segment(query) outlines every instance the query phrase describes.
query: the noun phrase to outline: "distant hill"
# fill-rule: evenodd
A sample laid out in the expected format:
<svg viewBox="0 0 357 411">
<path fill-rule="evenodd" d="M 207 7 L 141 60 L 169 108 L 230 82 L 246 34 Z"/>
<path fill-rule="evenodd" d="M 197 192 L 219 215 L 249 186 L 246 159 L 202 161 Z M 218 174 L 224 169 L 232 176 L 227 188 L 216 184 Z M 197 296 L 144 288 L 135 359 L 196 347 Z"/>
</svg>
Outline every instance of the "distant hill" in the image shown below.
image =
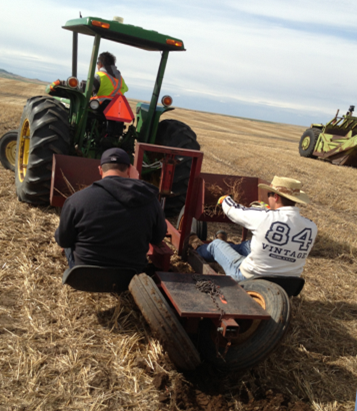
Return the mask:
<svg viewBox="0 0 357 411">
<path fill-rule="evenodd" d="M 36 79 L 31 79 L 20 76 L 9 72 L 3 69 L 0 69 L 0 77 L 5 78 L 13 79 L 15 80 L 22 81 L 28 83 L 43 84 L 47 84 L 46 82 Z"/>
</svg>

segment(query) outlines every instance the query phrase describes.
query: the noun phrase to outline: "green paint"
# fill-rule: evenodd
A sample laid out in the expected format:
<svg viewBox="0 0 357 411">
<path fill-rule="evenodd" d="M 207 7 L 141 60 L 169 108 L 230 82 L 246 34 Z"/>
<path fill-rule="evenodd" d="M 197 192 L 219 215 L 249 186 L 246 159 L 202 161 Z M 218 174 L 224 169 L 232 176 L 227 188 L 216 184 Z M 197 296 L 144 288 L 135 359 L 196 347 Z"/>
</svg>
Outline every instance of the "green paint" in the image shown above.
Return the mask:
<svg viewBox="0 0 357 411">
<path fill-rule="evenodd" d="M 353 116 L 353 112 L 348 112 L 340 117 L 336 114 L 334 118 L 325 125 L 321 124 L 312 124 L 310 129 L 306 130 L 304 134 L 310 130 L 314 130 L 318 135 L 311 157 L 320 158 L 331 162 L 338 165 L 344 165 L 357 166 L 357 117 Z M 307 150 L 310 144 L 310 136 L 302 136 L 300 143 L 300 154 L 304 156 L 304 150 Z"/>
<path fill-rule="evenodd" d="M 168 57 L 170 51 L 185 51 L 182 40 L 150 30 L 116 21 L 105 20 L 97 17 L 86 17 L 67 21 L 63 28 L 78 33 L 94 37 L 91 59 L 89 63 L 89 67 L 85 90 L 73 89 L 67 86 L 62 81 L 61 85 L 46 88 L 46 92 L 64 103 L 69 111 L 69 121 L 71 125 L 73 156 L 80 150 L 85 157 L 99 158 L 103 150 L 100 142 L 105 134 L 106 126 L 105 122 L 89 107 L 101 39 L 105 39 L 141 49 L 147 51 L 154 51 L 162 53 L 157 76 L 154 85 L 150 104 L 138 103 L 136 124 L 130 125 L 119 140 L 113 144 L 124 149 L 129 152 L 134 152 L 134 140 L 155 144 L 158 125 L 161 115 L 172 108 L 158 106 L 158 102 Z"/>
</svg>

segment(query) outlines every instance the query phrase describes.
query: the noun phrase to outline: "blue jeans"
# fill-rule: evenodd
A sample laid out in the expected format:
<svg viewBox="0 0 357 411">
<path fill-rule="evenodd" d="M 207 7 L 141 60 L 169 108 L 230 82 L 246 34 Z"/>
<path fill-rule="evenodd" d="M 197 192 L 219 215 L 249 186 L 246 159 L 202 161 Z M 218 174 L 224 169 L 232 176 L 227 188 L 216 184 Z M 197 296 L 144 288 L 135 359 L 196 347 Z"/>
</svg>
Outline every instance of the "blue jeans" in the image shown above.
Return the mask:
<svg viewBox="0 0 357 411">
<path fill-rule="evenodd" d="M 68 262 L 69 268 L 73 268 L 75 264 L 75 262 L 72 248 L 64 248 L 64 252 Z"/>
<path fill-rule="evenodd" d="M 205 244 L 197 248 L 196 252 L 207 261 L 216 261 L 221 265 L 226 274 L 230 276 L 237 281 L 242 281 L 246 279 L 240 271 L 239 268 L 244 259 L 250 252 L 250 241 L 245 241 L 240 244 L 236 244 L 228 243 L 221 240 L 217 239 L 208 244 Z"/>
</svg>

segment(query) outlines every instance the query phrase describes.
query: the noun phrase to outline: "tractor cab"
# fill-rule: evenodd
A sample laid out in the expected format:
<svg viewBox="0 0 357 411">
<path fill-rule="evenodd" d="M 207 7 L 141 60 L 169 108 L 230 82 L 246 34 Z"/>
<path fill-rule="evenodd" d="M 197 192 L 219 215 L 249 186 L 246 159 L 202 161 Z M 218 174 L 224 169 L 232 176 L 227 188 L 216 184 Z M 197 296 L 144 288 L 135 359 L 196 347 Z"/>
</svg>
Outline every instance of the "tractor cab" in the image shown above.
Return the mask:
<svg viewBox="0 0 357 411">
<path fill-rule="evenodd" d="M 93 147 L 93 142 L 102 139 L 103 128 L 98 122 L 92 121 L 92 119 L 101 115 L 100 106 L 96 101 L 91 100 L 95 73 L 101 39 L 108 40 L 149 51 L 161 52 L 161 59 L 156 80 L 154 86 L 150 104 L 138 103 L 136 108 L 137 120 L 137 125 L 129 128 L 125 134 L 114 144 L 128 150 L 133 151 L 135 139 L 142 142 L 155 143 L 156 131 L 161 114 L 171 109 L 167 103 L 173 101 L 166 98 L 163 107 L 157 106 L 169 52 L 174 51 L 184 51 L 183 42 L 176 38 L 136 26 L 124 24 L 122 19 L 117 17 L 110 21 L 95 17 L 86 17 L 67 21 L 63 28 L 73 32 L 72 65 L 72 76 L 65 82 L 57 81 L 47 87 L 46 92 L 56 98 L 65 98 L 70 105 L 70 114 L 71 124 L 75 126 L 74 143 L 86 156 L 98 158 L 99 154 L 97 147 Z M 93 47 L 86 81 L 80 84 L 77 78 L 78 34 L 93 36 Z M 121 100 L 126 100 L 123 95 Z M 131 119 L 130 124 L 135 119 Z"/>
</svg>

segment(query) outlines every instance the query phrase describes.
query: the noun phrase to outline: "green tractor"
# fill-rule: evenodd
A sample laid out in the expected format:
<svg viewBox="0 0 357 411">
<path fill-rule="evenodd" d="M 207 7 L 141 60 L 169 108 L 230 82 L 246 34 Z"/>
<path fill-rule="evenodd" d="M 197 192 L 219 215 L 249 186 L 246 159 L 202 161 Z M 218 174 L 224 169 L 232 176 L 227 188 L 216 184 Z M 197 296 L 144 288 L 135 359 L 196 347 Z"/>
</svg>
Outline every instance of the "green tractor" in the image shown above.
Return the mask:
<svg viewBox="0 0 357 411">
<path fill-rule="evenodd" d="M 107 148 L 120 147 L 133 155 L 135 141 L 152 144 L 198 150 L 200 146 L 196 139 L 196 135 L 188 125 L 176 120 L 159 120 L 163 113 L 173 109 L 171 96 L 162 97 L 162 105 L 158 105 L 159 97 L 169 53 L 173 51 L 185 51 L 183 42 L 176 38 L 131 25 L 123 24 L 122 19 L 116 17 L 110 21 L 95 17 L 83 17 L 67 21 L 63 28 L 73 32 L 72 76 L 66 81 L 56 81 L 46 88 L 47 95 L 30 98 L 25 105 L 18 130 L 13 130 L 5 134 L 0 140 L 0 160 L 5 168 L 14 169 L 17 195 L 20 200 L 36 205 L 45 205 L 49 203 L 53 154 L 60 154 L 98 159 Z M 136 107 L 136 120 L 125 97 L 121 94 L 112 109 L 112 113 L 117 108 L 127 114 L 122 117 L 111 117 L 101 110 L 98 101 L 91 99 L 101 38 L 149 51 L 161 52 L 161 59 L 150 103 L 139 102 Z M 179 157 L 177 161 L 172 189 L 173 193 L 165 202 L 165 212 L 171 214 L 179 211 L 184 204 L 192 160 L 188 157 Z M 95 37 L 94 41 L 87 80 L 79 83 L 77 76 L 78 33 Z M 152 154 L 144 157 L 145 177 L 148 181 L 156 182 L 161 160 Z M 118 121 L 114 137 L 106 138 L 109 119 Z"/>
<path fill-rule="evenodd" d="M 353 117 L 354 106 L 351 105 L 347 113 L 341 117 L 338 116 L 339 109 L 333 119 L 325 125 L 321 124 L 312 124 L 311 127 L 304 132 L 300 140 L 299 147 L 299 152 L 301 156 L 313 158 L 320 158 L 328 161 L 336 165 L 344 165 L 357 167 L 357 117 Z"/>
</svg>

